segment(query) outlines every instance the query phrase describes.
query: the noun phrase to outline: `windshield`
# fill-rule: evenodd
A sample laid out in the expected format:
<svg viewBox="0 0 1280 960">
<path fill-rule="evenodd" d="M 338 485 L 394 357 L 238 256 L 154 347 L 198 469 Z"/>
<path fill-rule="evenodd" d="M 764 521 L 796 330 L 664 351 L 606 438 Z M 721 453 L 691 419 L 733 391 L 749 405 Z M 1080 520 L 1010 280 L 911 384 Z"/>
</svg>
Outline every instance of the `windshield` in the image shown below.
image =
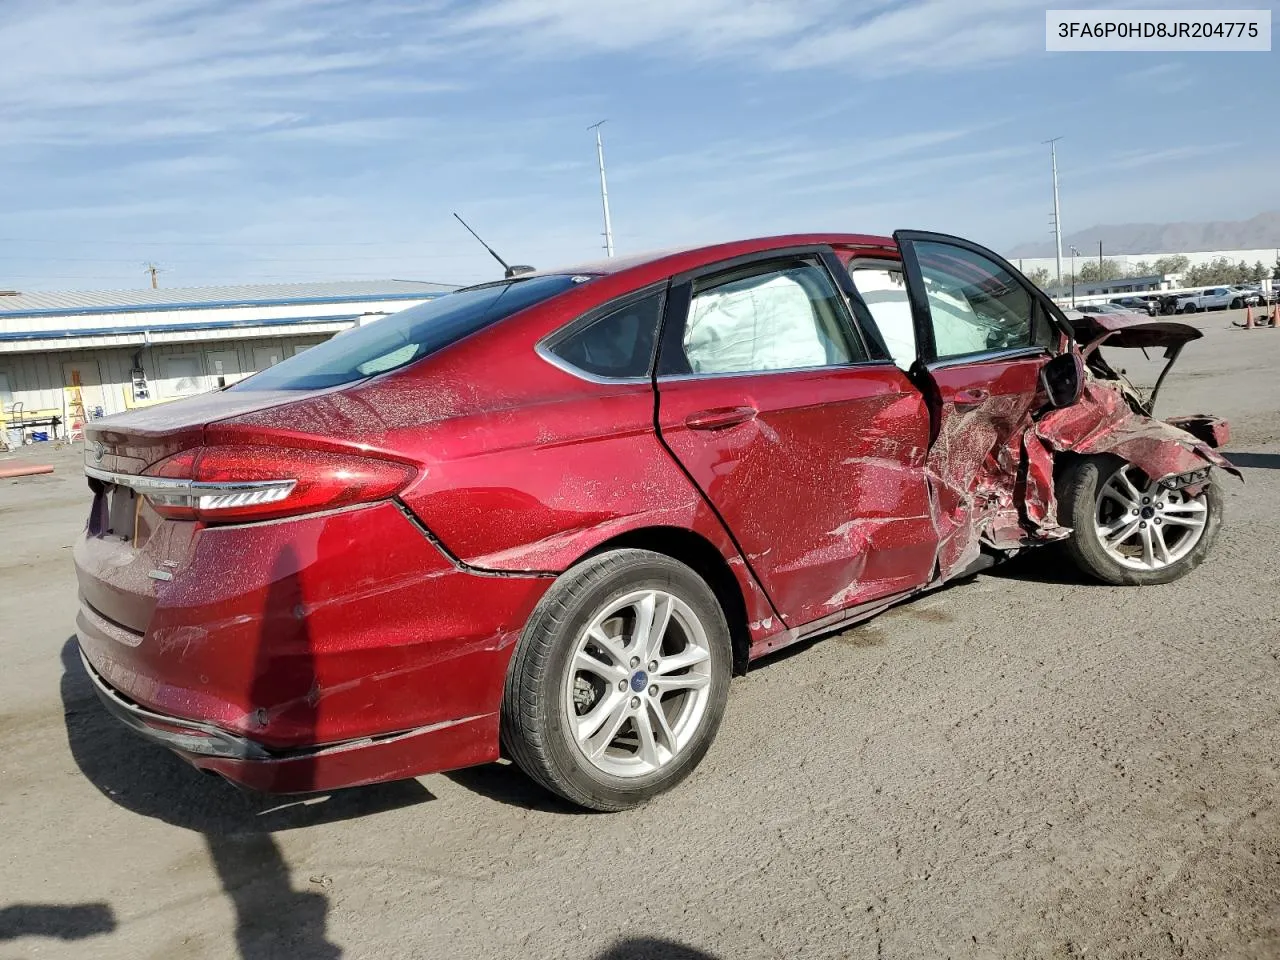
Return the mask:
<svg viewBox="0 0 1280 960">
<path fill-rule="evenodd" d="M 583 277 L 552 275 L 496 283 L 448 294 L 342 333 L 257 374 L 228 389 L 244 391 L 267 390 L 306 390 L 336 386 L 401 368 L 517 312 L 543 302 L 583 282 Z"/>
</svg>

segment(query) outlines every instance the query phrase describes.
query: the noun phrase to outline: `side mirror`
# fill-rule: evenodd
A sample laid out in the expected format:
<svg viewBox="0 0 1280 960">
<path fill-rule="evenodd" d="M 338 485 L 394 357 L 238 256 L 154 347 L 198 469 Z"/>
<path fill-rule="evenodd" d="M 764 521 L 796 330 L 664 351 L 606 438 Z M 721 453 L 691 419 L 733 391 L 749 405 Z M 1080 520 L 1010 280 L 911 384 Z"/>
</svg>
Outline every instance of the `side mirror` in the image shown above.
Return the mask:
<svg viewBox="0 0 1280 960">
<path fill-rule="evenodd" d="M 1078 351 L 1072 348 L 1070 351 L 1053 357 L 1040 370 L 1040 380 L 1047 396 L 1048 404 L 1055 409 L 1071 406 L 1079 400 L 1082 393 L 1085 379 L 1084 363 Z"/>
</svg>

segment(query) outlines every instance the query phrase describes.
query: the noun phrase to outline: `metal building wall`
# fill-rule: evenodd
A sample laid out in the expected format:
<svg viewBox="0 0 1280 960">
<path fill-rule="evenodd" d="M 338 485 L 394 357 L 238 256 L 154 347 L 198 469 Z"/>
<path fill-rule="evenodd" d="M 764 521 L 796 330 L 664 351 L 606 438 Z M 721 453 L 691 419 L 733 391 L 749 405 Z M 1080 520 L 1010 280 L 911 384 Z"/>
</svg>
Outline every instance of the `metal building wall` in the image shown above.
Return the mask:
<svg viewBox="0 0 1280 960">
<path fill-rule="evenodd" d="M 214 354 L 224 360 L 223 370 L 227 383 L 241 379 L 300 350 L 328 339 L 313 332 L 305 335 L 188 341 L 137 347 L 63 350 L 0 354 L 0 391 L 7 380 L 9 395 L 0 397 L 6 412 L 15 401 L 20 402 L 28 416 L 38 411 L 54 411 L 64 416 L 65 387 L 71 385 L 71 370 L 80 369 L 84 401 L 90 416 L 98 405 L 106 416 L 135 407 L 131 373 L 137 356 L 146 375 L 150 396 L 148 403 L 163 402 L 217 388 Z M 174 366 L 174 359 L 194 360 L 198 371 L 198 390 L 189 390 L 192 385 L 184 382 L 180 393 L 176 378 L 166 378 L 163 374 Z"/>
</svg>

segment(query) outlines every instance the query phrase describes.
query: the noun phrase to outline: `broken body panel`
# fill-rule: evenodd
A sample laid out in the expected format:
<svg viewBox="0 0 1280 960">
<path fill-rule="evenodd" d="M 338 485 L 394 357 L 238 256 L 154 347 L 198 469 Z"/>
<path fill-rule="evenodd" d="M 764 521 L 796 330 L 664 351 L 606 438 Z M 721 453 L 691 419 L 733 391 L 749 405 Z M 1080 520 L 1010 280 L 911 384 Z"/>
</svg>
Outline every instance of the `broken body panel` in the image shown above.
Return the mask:
<svg viewBox="0 0 1280 960">
<path fill-rule="evenodd" d="M 82 602 L 77 632 L 92 677 L 112 712 L 195 763 L 258 789 L 327 789 L 486 762 L 498 757 L 498 717 L 509 658 L 525 624 L 558 575 L 595 551 L 630 544 L 674 551 L 712 583 L 726 610 L 742 662 L 858 619 L 973 570 L 986 559 L 1068 534 L 1056 524 L 1054 460 L 1065 454 L 1115 453 L 1159 480 L 1226 463 L 1208 444 L 1226 429 L 1210 417 L 1182 423 L 1189 431 L 1157 421 L 1093 349 L 1079 402 L 1056 410 L 1048 405 L 1039 372 L 1054 353 L 1079 349 L 1062 329 L 1052 343 L 941 362 L 929 355 L 905 374 L 889 358 L 848 276 L 834 273 L 872 356 L 863 364 L 753 375 L 615 380 L 579 376 L 541 357 L 538 344 L 590 310 L 693 270 L 775 250 L 816 249 L 845 263 L 857 255 L 899 262 L 915 237 L 948 244 L 955 239 L 918 234 L 900 238 L 816 235 L 759 240 L 581 269 L 588 281 L 398 370 L 326 390 L 227 391 L 89 424 L 86 464 L 93 469 L 91 521 L 74 552 Z M 405 464 L 408 479 L 392 497 L 248 523 L 176 518 L 133 489 L 185 451 L 211 447 L 251 452 L 259 479 L 279 460 L 324 454 Z M 1183 324 L 1096 330 L 1120 345 L 1179 346 L 1191 338 Z M 918 276 L 907 273 L 915 308 L 928 310 Z"/>
</svg>

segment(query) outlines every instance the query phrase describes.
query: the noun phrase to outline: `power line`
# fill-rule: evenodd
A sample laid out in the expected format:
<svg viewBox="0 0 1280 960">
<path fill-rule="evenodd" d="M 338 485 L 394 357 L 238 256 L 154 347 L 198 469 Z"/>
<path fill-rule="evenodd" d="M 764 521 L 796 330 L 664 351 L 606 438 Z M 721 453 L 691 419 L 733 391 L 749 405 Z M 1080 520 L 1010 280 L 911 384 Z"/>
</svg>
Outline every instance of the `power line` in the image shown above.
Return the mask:
<svg viewBox="0 0 1280 960">
<path fill-rule="evenodd" d="M 71 238 L 61 239 L 21 237 L 0 237 L 0 242 L 11 243 L 30 243 L 139 246 L 223 246 L 240 248 L 253 247 L 336 247 L 359 246 L 457 246 L 451 240 L 388 240 L 313 242 L 240 240 L 236 241 L 195 240 L 139 240 Z"/>
<path fill-rule="evenodd" d="M 236 285 L 247 280 L 332 280 L 336 282 L 351 280 L 393 280 L 386 272 L 372 273 L 327 272 L 323 273 L 251 274 L 222 274 L 229 279 L 216 281 L 216 285 Z M 23 275 L 0 272 L 0 281 L 19 280 L 58 281 L 81 281 L 88 280 L 117 281 L 134 280 L 133 272 L 105 275 L 53 275 L 49 274 Z M 203 285 L 213 282 L 207 278 L 220 276 L 215 274 L 198 273 L 184 279 L 180 286 Z M 448 286 L 457 281 L 412 281 L 427 282 Z M 483 273 L 471 272 L 468 277 L 483 278 Z"/>
<path fill-rule="evenodd" d="M 406 255 L 326 257 L 259 257 L 247 254 L 240 260 L 247 263 L 341 263 L 355 261 L 398 261 L 407 259 Z M 0 261 L 120 264 L 136 264 L 136 258 L 88 258 L 45 256 L 22 256 L 0 255 Z M 463 254 L 431 254 L 431 261 L 452 260 L 472 261 L 476 257 Z M 208 264 L 209 260 L 189 260 L 164 258 L 168 264 Z"/>
</svg>

